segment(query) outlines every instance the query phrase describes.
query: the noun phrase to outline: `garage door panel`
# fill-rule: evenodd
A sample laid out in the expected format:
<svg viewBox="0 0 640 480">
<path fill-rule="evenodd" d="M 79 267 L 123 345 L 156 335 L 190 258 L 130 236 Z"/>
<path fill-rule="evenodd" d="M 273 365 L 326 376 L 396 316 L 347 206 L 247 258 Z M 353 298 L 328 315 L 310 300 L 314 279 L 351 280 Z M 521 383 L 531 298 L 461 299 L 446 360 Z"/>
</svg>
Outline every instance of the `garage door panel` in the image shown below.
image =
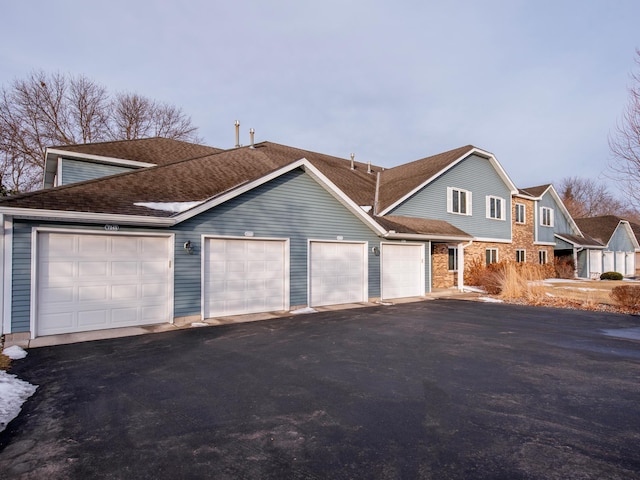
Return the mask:
<svg viewBox="0 0 640 480">
<path fill-rule="evenodd" d="M 315 241 L 310 243 L 310 306 L 317 306 L 360 302 L 365 301 L 366 264 L 363 243 L 322 242 Z"/>
<path fill-rule="evenodd" d="M 420 245 L 381 244 L 381 283 L 382 297 L 386 299 L 420 296 L 424 294 L 424 247 Z"/>
<path fill-rule="evenodd" d="M 83 302 L 88 302 L 104 300 L 109 299 L 108 291 L 108 287 L 103 285 L 98 286 L 82 286 L 78 288 L 78 301 L 82 303 Z"/>
<path fill-rule="evenodd" d="M 79 327 L 105 327 L 108 323 L 108 312 L 102 308 L 98 310 L 79 311 L 77 315 L 78 320 L 77 322 Z"/>
<path fill-rule="evenodd" d="M 170 320 L 171 279 L 169 265 L 169 239 L 165 237 L 150 237 L 40 232 L 38 236 L 37 297 L 36 333 L 43 335 L 166 322 Z M 145 317 L 142 313 L 143 307 L 152 307 L 156 317 Z M 49 259 L 54 251 L 63 260 L 54 262 Z M 142 252 L 144 244 L 154 247 L 146 253 Z M 148 252 L 161 252 L 160 256 Z"/>
<path fill-rule="evenodd" d="M 286 246 L 285 241 L 254 239 L 218 239 L 207 239 L 205 246 L 205 276 L 203 284 L 204 306 L 204 317 L 209 317 L 284 310 L 286 308 L 285 289 L 286 278 L 284 269 Z"/>
</svg>

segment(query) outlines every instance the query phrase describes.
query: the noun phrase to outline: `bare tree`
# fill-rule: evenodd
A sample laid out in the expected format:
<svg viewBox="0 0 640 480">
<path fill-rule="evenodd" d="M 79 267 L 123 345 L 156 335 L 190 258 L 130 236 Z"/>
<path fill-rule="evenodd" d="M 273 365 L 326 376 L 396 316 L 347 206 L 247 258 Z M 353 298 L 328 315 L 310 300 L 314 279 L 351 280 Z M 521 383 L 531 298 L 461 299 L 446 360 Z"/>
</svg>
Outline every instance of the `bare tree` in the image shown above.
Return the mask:
<svg viewBox="0 0 640 480">
<path fill-rule="evenodd" d="M 558 192 L 572 217 L 577 218 L 589 217 L 605 215 L 614 215 L 622 217 L 628 216 L 631 210 L 625 206 L 622 202 L 614 198 L 605 184 L 597 182 L 591 179 L 587 179 L 578 177 L 566 177 L 561 180 L 559 187 Z"/>
<path fill-rule="evenodd" d="M 629 102 L 620 119 L 613 134 L 609 135 L 609 143 L 612 159 L 609 164 L 608 175 L 617 182 L 625 196 L 636 210 L 640 209 L 640 72 L 633 72 L 631 76 L 632 84 L 629 88 Z M 636 49 L 635 63 L 640 68 L 640 49 Z"/>
<path fill-rule="evenodd" d="M 112 140 L 133 139 L 157 136 L 198 142 L 197 129 L 180 109 L 136 94 L 118 94 L 111 97 L 105 88 L 84 76 L 70 76 L 57 73 L 48 75 L 41 71 L 32 73 L 27 79 L 13 81 L 10 87 L 0 90 L 0 172 L 2 184 L 7 191 L 15 192 L 32 190 L 41 184 L 44 162 L 44 154 L 47 147 Z"/>
</svg>

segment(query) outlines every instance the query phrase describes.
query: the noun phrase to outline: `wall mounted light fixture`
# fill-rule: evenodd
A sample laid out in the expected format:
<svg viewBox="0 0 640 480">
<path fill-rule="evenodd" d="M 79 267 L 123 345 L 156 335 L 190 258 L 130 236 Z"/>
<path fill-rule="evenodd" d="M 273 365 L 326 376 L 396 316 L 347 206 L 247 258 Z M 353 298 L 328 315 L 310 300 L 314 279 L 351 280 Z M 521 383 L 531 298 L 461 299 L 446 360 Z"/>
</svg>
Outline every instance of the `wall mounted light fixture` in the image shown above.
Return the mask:
<svg viewBox="0 0 640 480">
<path fill-rule="evenodd" d="M 194 248 L 191 242 L 192 241 L 188 241 L 184 243 L 184 249 L 190 256 L 193 252 Z"/>
</svg>

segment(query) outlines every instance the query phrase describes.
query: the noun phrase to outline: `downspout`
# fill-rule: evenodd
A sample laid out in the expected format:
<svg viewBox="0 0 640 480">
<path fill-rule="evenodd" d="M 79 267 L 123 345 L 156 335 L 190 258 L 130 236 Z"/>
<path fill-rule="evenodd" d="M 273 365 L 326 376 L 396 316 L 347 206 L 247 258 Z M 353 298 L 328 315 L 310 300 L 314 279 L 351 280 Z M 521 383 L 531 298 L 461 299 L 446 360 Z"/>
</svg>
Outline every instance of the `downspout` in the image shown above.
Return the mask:
<svg viewBox="0 0 640 480">
<path fill-rule="evenodd" d="M 457 282 L 458 286 L 458 290 L 461 291 L 464 289 L 464 249 L 472 244 L 473 240 L 468 241 L 470 242 L 464 243 L 458 243 L 458 271 L 457 273 L 458 277 Z"/>
</svg>

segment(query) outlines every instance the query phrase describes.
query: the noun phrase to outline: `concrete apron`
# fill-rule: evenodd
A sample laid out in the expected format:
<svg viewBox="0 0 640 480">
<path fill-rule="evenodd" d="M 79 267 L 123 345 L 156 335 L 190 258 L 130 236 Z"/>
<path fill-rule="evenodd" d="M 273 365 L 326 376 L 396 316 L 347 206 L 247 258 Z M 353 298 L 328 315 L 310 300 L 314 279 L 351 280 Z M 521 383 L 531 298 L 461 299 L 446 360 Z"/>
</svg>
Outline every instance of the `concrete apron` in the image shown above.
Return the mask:
<svg viewBox="0 0 640 480">
<path fill-rule="evenodd" d="M 202 321 L 178 323 L 166 323 L 143 326 L 126 327 L 91 331 L 44 336 L 31 339 L 28 332 L 5 335 L 4 342 L 2 348 L 17 345 L 23 348 L 32 348 L 75 343 L 156 333 L 188 328 L 193 328 L 251 322 L 281 318 L 295 315 L 293 307 L 289 312 L 270 312 L 210 318 Z M 372 299 L 368 302 L 312 307 L 316 312 L 343 310 L 358 308 L 416 302 L 441 298 L 453 298 L 471 300 L 478 298 L 478 293 L 461 292 L 455 288 L 448 289 L 437 289 L 424 296 L 386 300 Z"/>
</svg>

